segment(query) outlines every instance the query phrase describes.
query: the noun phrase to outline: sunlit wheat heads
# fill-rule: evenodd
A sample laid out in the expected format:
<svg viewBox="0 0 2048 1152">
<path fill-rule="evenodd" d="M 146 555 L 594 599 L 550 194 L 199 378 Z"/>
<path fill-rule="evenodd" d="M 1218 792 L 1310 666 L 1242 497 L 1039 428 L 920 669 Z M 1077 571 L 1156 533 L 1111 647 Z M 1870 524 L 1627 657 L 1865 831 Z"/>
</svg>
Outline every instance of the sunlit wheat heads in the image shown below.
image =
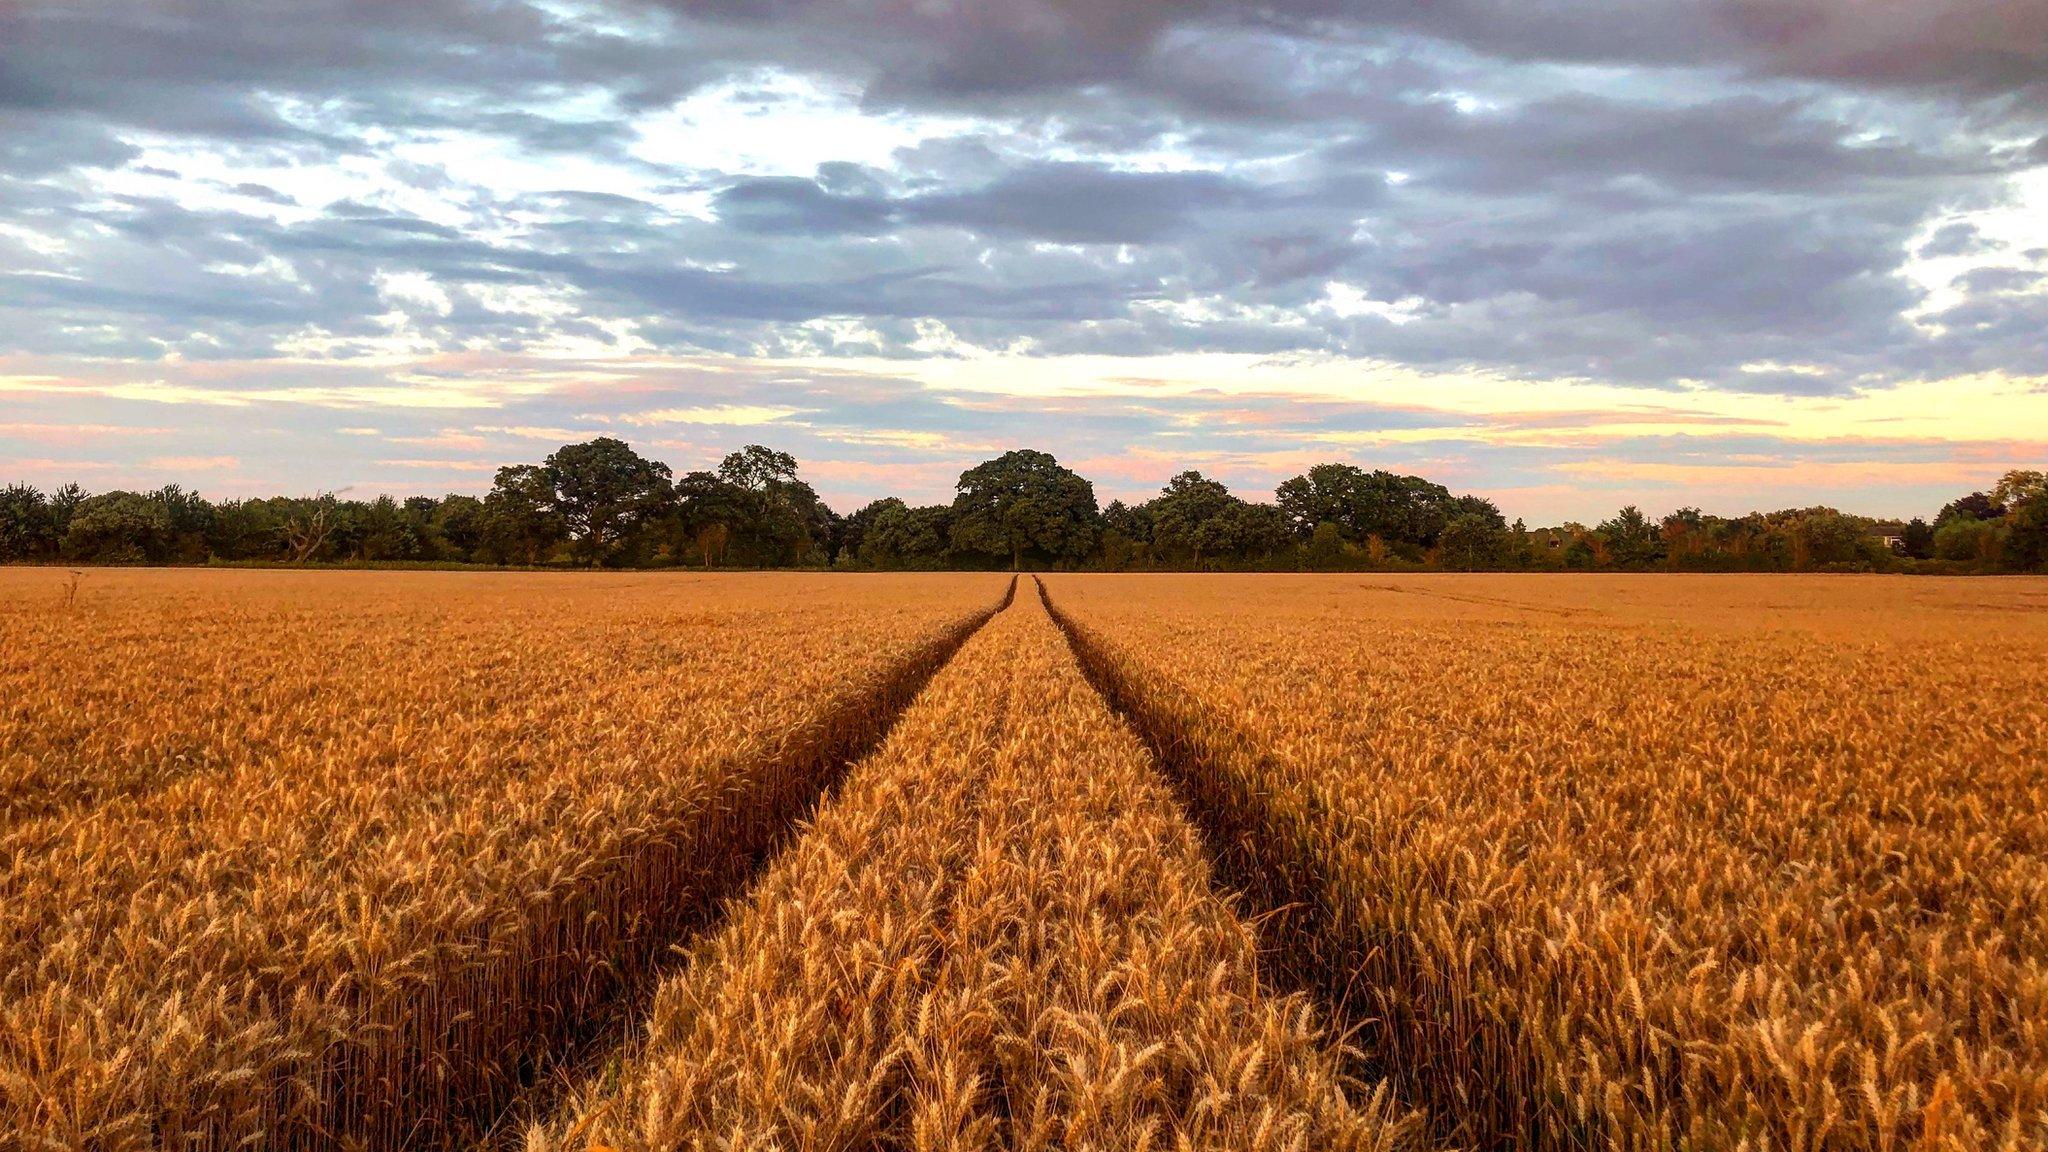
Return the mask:
<svg viewBox="0 0 2048 1152">
<path fill-rule="evenodd" d="M 1311 1004 L 1264 987 L 1252 929 L 1214 889 L 1200 842 L 1140 744 L 1092 691 L 1034 595 L 1025 595 L 968 643 L 781 861 L 662 987 L 642 1040 L 556 1119 L 529 1132 L 529 1150 L 634 1149 L 1348 1149 L 1381 1151 L 1409 1145 L 1414 1131 L 1383 1089 L 1355 1082 Z"/>
<path fill-rule="evenodd" d="M 1235 829 L 1233 871 L 1279 913 L 1288 961 L 1355 1022 L 1374 1062 L 1451 1137 L 1492 1146 L 1553 1149 L 2038 1149 L 2048 1145 L 2048 591 L 2044 582 L 1868 581 L 1820 578 L 1436 578 L 1066 579 L 1046 580 L 1101 679 L 1171 758 L 1184 789 L 1218 826 Z"/>
<path fill-rule="evenodd" d="M 844 753 L 875 731 L 998 598 L 1007 581 L 993 576 L 872 578 L 144 572 L 96 574 L 71 614 L 48 611 L 31 571 L 0 572 L 0 828 L 0 1129 L 31 1148 L 395 1147 L 474 1126 L 643 973 L 817 793 Z"/>
</svg>

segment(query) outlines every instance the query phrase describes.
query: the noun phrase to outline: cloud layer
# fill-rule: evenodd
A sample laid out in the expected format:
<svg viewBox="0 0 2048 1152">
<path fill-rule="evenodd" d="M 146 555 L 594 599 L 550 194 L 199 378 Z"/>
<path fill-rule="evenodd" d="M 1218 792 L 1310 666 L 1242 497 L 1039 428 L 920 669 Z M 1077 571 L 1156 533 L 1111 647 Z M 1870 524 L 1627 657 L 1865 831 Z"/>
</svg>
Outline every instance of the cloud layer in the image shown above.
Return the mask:
<svg viewBox="0 0 2048 1152">
<path fill-rule="evenodd" d="M 497 407 L 580 388 L 584 413 L 619 419 L 637 412 L 605 383 L 643 379 L 662 360 L 869 365 L 833 385 L 861 397 L 898 362 L 912 384 L 839 432 L 875 469 L 914 465 L 917 437 L 957 437 L 963 408 L 931 393 L 930 364 L 1021 356 L 1056 377 L 1070 361 L 1248 357 L 1354 363 L 1404 381 L 1475 377 L 1553 392 L 1564 387 L 1840 402 L 1967 378 L 2019 397 L 2048 373 L 2048 11 L 2020 0 L 1951 0 L 1875 7 L 1847 0 L 1527 4 L 1286 0 L 1270 5 L 1053 0 L 998 5 L 890 0 L 478 0 L 471 2 L 172 0 L 31 0 L 0 10 L 0 355 L 93 391 L 94 404 L 198 402 L 240 389 L 311 421 L 338 387 L 362 405 Z M 668 397 L 668 408 L 716 413 L 786 410 L 765 367 L 732 373 L 742 388 Z M 76 390 L 39 393 L 59 424 L 90 425 Z M 1523 466 L 1498 446 L 1484 455 L 1502 478 Z M 174 443 L 163 459 L 232 456 Z M 553 409 L 498 420 L 573 424 Z M 1293 420 L 1296 448 L 1331 428 Z M 1084 417 L 1118 429 L 1115 406 L 1095 404 Z M 516 363 L 513 386 L 475 374 Z M 969 439 L 1005 440 L 991 417 Z"/>
</svg>

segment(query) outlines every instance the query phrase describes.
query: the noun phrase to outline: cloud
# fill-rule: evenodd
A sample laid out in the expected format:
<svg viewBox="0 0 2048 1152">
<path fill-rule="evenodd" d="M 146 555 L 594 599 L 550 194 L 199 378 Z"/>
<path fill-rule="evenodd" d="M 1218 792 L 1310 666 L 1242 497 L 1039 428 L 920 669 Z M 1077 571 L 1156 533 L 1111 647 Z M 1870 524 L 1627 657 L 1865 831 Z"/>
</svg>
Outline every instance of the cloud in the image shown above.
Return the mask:
<svg viewBox="0 0 2048 1152">
<path fill-rule="evenodd" d="M 812 235 L 874 235 L 898 226 L 952 226 L 983 236 L 1012 236 L 1059 243 L 1090 244 L 1143 243 L 1182 234 L 1190 222 L 1217 208 L 1246 201 L 1249 190 L 1213 172 L 1133 172 L 1085 162 L 1039 162 L 1015 168 L 980 186 L 901 197 L 883 195 L 872 181 L 844 191 L 827 188 L 827 178 L 780 177 L 744 179 L 720 191 L 714 202 L 721 218 L 748 232 Z"/>
<path fill-rule="evenodd" d="M 1579 63 L 1705 66 L 1874 86 L 1933 87 L 1998 93 L 2039 87 L 2048 69 L 2048 18 L 2035 7 L 2003 0 L 1947 0 L 1874 10 L 1853 0 L 1716 0 L 1703 4 L 1656 0 L 1622 6 L 1586 3 L 1529 5 L 1508 0 L 1453 0 L 1423 6 L 1379 0 L 1286 0 L 1257 6 L 1236 0 L 1049 0 L 1013 5 L 883 5 L 861 0 L 668 0 L 673 9 L 696 19 L 785 38 L 807 55 L 856 60 L 879 75 L 890 93 L 963 97 L 1096 85 L 1130 74 L 1168 30 L 1191 25 L 1325 26 L 1354 34 L 1395 33 L 1446 41 L 1486 55 Z"/>
<path fill-rule="evenodd" d="M 595 0 L 587 4 L 314 0 L 275 20 L 245 0 L 34 1 L 0 8 L 0 389 L 52 426 L 114 426 L 193 408 L 337 442 L 366 476 L 376 441 L 472 452 L 581 438 L 609 422 L 686 431 L 693 452 L 769 427 L 846 476 L 1013 437 L 1060 439 L 1105 460 L 1146 436 L 1198 437 L 1217 461 L 1287 461 L 1320 444 L 1395 450 L 1456 434 L 1465 446 L 1416 461 L 1499 472 L 1532 489 L 1525 453 L 1677 423 L 1694 397 L 1843 405 L 1979 376 L 2031 387 L 2047 359 L 2048 9 L 2001 0 L 1870 6 L 1857 0 L 1649 0 L 1636 4 L 1349 0 L 1040 0 L 1004 5 L 877 4 L 867 0 Z M 1188 358 L 1328 365 L 1497 383 L 1495 417 L 1418 403 L 1324 404 L 1303 399 L 1058 400 L 1002 363 L 1034 362 L 1049 378 L 1096 357 L 1126 358 L 1131 379 Z M 1549 414 L 1542 400 L 1586 386 L 1634 394 L 1599 417 Z M 942 364 L 1004 375 L 1002 398 L 921 387 Z M 203 458 L 243 449 L 179 424 L 176 453 Z M 1763 428 L 1754 409 L 1694 413 L 1694 429 Z"/>
<path fill-rule="evenodd" d="M 2012 267 L 1981 267 L 1967 273 L 1956 283 L 1968 296 L 1991 295 L 2003 293 L 2020 293 L 2032 291 L 2048 285 L 2048 273 Z"/>
<path fill-rule="evenodd" d="M 486 460 L 440 459 L 430 458 L 401 458 L 397 459 L 377 459 L 374 463 L 381 467 L 464 474 L 492 474 L 502 465 L 498 462 Z"/>
<path fill-rule="evenodd" d="M 714 202 L 720 218 L 747 232 L 823 235 L 848 234 L 868 235 L 886 230 L 895 216 L 891 205 L 880 197 L 858 194 L 834 194 L 818 181 L 797 176 L 743 179 L 720 191 Z"/>
<path fill-rule="evenodd" d="M 480 450 L 488 447 L 488 441 L 481 435 L 457 429 L 447 428 L 427 436 L 406 436 L 388 437 L 388 442 L 418 447 Z"/>
<path fill-rule="evenodd" d="M 535 440 L 567 443 L 590 439 L 605 433 L 591 429 L 518 425 L 516 426 L 481 425 L 474 430 L 481 434 L 489 434 L 523 440 Z"/>
<path fill-rule="evenodd" d="M 148 459 L 145 463 L 147 468 L 174 473 L 204 472 L 235 469 L 240 466 L 240 458 L 233 456 L 161 456 Z"/>
<path fill-rule="evenodd" d="M 1723 0 L 1716 13 L 1719 23 L 1734 32 L 1740 50 L 1754 54 L 1779 72 L 1862 83 L 1951 87 L 1974 91 L 2040 90 L 2048 80 L 2048 12 L 2037 5 L 2000 0 L 1936 0 L 1908 5 L 1873 6 L 1852 0 Z"/>
<path fill-rule="evenodd" d="M 798 414 L 798 409 L 749 405 L 718 405 L 700 407 L 659 409 L 625 416 L 626 423 L 642 426 L 669 424 L 698 424 L 743 427 L 773 423 Z"/>
<path fill-rule="evenodd" d="M 909 201 L 904 207 L 910 221 L 957 225 L 984 235 L 1013 235 L 1058 242 L 1107 244 L 1148 242 L 1186 234 L 1188 226 L 1211 211 L 1243 203 L 1251 193 L 1235 181 L 1211 172 L 1127 172 L 1084 163 L 1038 163 L 1010 172 L 988 185 L 956 192 L 926 194 Z"/>
<path fill-rule="evenodd" d="M 1975 255 L 1996 249 L 1979 232 L 1975 226 L 1967 222 L 1957 222 L 1940 227 L 1918 250 L 1917 256 L 1922 259 L 1929 259 Z"/>
<path fill-rule="evenodd" d="M 709 180 L 678 195 L 702 198 L 702 216 L 662 198 L 568 190 L 508 196 L 460 184 L 462 219 L 429 219 L 398 206 L 429 190 L 394 187 L 389 205 L 342 198 L 290 222 L 161 195 L 82 199 L 36 231 L 60 247 L 51 268 L 11 273 L 1 314 L 18 350 L 138 358 L 317 354 L 333 360 L 499 346 L 921 357 L 971 347 L 1137 355 L 1180 351 L 1333 352 L 1546 376 L 1595 376 L 1655 386 L 1694 379 L 1753 389 L 1764 381 L 1730 374 L 1759 341 L 1833 363 L 1846 383 L 1882 382 L 1886 363 L 1924 374 L 2002 362 L 2018 370 L 2029 346 L 2009 332 L 1935 341 L 1902 318 L 1919 300 L 1898 273 L 1924 220 L 2002 173 L 1993 148 L 1851 138 L 1853 126 L 1799 100 L 1730 97 L 1690 103 L 1580 95 L 1466 113 L 1428 94 L 1444 77 L 1419 63 L 1370 118 L 1333 137 L 1322 126 L 1275 129 L 1264 142 L 1292 158 L 1232 174 L 1190 152 L 1169 168 L 1125 158 L 1055 159 L 1064 131 L 998 148 L 995 128 L 943 148 L 922 146 L 895 171 L 824 162 L 811 176 Z M 1325 285 L 1357 285 L 1359 309 L 1331 312 Z"/>
<path fill-rule="evenodd" d="M 14 440 L 46 445 L 76 445 L 93 442 L 102 438 L 163 436 L 170 434 L 171 429 L 158 427 L 140 427 L 89 423 L 23 422 L 0 422 L 0 440 Z"/>
</svg>

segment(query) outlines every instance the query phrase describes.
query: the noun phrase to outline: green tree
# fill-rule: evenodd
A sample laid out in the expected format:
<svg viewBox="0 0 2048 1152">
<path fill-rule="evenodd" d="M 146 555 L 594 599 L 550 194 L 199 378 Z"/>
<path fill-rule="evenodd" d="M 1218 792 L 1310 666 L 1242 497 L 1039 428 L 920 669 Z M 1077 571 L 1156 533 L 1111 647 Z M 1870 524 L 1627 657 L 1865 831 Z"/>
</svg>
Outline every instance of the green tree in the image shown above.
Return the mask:
<svg viewBox="0 0 2048 1152">
<path fill-rule="evenodd" d="M 1660 526 L 1650 521 L 1637 506 L 1630 505 L 1621 509 L 1614 518 L 1600 524 L 1594 531 L 1601 539 L 1612 562 L 1625 567 L 1644 567 L 1654 564 L 1664 556 Z"/>
<path fill-rule="evenodd" d="M 1159 496 L 1149 502 L 1156 546 L 1167 555 L 1174 557 L 1189 556 L 1194 566 L 1200 567 L 1205 549 L 1214 554 L 1219 538 L 1228 535 L 1221 526 L 1212 526 L 1212 522 L 1223 516 L 1239 501 L 1219 482 L 1205 478 L 1199 471 L 1188 471 L 1172 477 Z"/>
<path fill-rule="evenodd" d="M 483 502 L 474 496 L 451 494 L 440 501 L 433 515 L 434 530 L 441 543 L 443 559 L 467 562 L 475 560 L 484 543 L 485 519 Z"/>
<path fill-rule="evenodd" d="M 1019 569 L 1025 552 L 1034 552 L 1058 561 L 1080 560 L 1094 550 L 1100 516 L 1091 484 L 1043 452 L 1017 449 L 963 472 L 958 481 L 951 528 L 953 546 L 962 550 L 1010 558 L 1013 570 Z"/>
<path fill-rule="evenodd" d="M 279 521 L 273 510 L 274 501 L 263 499 L 231 499 L 215 504 L 206 539 L 207 550 L 212 556 L 229 561 L 278 558 L 280 552 Z"/>
<path fill-rule="evenodd" d="M 858 509 L 842 522 L 839 542 L 841 563 L 856 560 L 869 563 L 862 555 L 862 549 L 870 530 L 879 516 L 886 512 L 907 510 L 907 506 L 901 498 L 887 497 L 872 501 Z"/>
<path fill-rule="evenodd" d="M 2048 570 L 2048 497 L 2037 496 L 2011 505 L 2008 516 L 2003 520 L 2004 536 L 2001 551 L 2003 561 L 2011 567 L 2026 570 Z"/>
<path fill-rule="evenodd" d="M 1937 558 L 1949 561 L 1986 565 L 1995 564 L 2000 557 L 2001 532 L 1999 522 L 1980 520 L 1965 512 L 1951 517 L 1934 534 L 1934 553 Z"/>
<path fill-rule="evenodd" d="M 40 559 L 54 553 L 59 539 L 56 519 L 44 494 L 34 486 L 11 484 L 0 492 L 0 562 Z"/>
<path fill-rule="evenodd" d="M 1498 522 L 1498 516 L 1490 517 L 1478 512 L 1468 511 L 1453 517 L 1442 531 L 1438 546 L 1439 562 L 1448 567 L 1467 570 L 1490 568 L 1502 563 L 1510 549 L 1511 537 L 1505 526 Z"/>
<path fill-rule="evenodd" d="M 169 535 L 163 557 L 165 562 L 188 563 L 204 563 L 209 557 L 208 538 L 212 528 L 215 512 L 214 507 L 196 492 L 190 492 L 173 483 L 151 493 L 147 497 L 163 506 L 169 526 Z"/>
<path fill-rule="evenodd" d="M 49 507 L 55 528 L 60 538 L 64 535 L 73 516 L 88 497 L 87 493 L 78 483 L 67 483 L 50 494 Z"/>
<path fill-rule="evenodd" d="M 644 533 L 671 508 L 671 472 L 668 465 L 642 457 L 621 439 L 600 436 L 588 442 L 561 447 L 544 461 L 543 467 L 553 494 L 551 504 L 566 530 L 573 554 L 593 566 L 618 560 L 644 542 Z"/>
<path fill-rule="evenodd" d="M 675 483 L 675 495 L 678 507 L 677 525 L 706 568 L 723 563 L 733 537 L 752 515 L 752 500 L 749 491 L 710 471 L 692 471 Z"/>
<path fill-rule="evenodd" d="M 1336 570 L 1344 567 L 1349 557 L 1343 533 L 1337 524 L 1326 521 L 1315 526 L 1306 545 L 1305 556 L 1309 567 L 1322 571 Z"/>
<path fill-rule="evenodd" d="M 366 504 L 353 504 L 350 509 L 349 551 L 355 559 L 372 563 L 415 560 L 420 557 L 422 544 L 418 532 L 416 519 L 408 514 L 408 509 L 389 495 L 383 495 Z"/>
<path fill-rule="evenodd" d="M 1568 526 L 1567 531 L 1568 542 L 1561 550 L 1560 561 L 1564 567 L 1574 570 L 1589 570 L 1603 565 L 1605 561 L 1604 543 L 1596 531 Z"/>
<path fill-rule="evenodd" d="M 951 511 L 947 505 L 912 507 L 893 499 L 878 511 L 860 544 L 859 559 L 869 567 L 925 569 L 943 567 L 948 561 Z"/>
<path fill-rule="evenodd" d="M 401 520 L 414 541 L 408 559 L 434 561 L 449 559 L 449 550 L 442 536 L 439 515 L 440 501 L 432 496 L 416 495 L 405 498 L 400 504 Z"/>
<path fill-rule="evenodd" d="M 1794 567 L 1802 569 L 1872 560 L 1874 555 L 1867 519 L 1846 515 L 1832 508 L 1815 507 L 1799 513 L 1788 528 L 1793 544 Z"/>
<path fill-rule="evenodd" d="M 533 465 L 515 465 L 498 469 L 492 489 L 483 501 L 482 534 L 486 551 L 498 562 L 530 565 L 539 563 L 567 536 L 567 528 L 557 509 L 554 481 L 545 468 Z"/>
<path fill-rule="evenodd" d="M 1995 520 L 2006 514 L 2005 505 L 1990 494 L 1978 491 L 1952 501 L 1941 509 L 1936 518 L 1934 525 L 1937 531 L 1957 518 L 1964 517 L 1979 521 Z"/>
<path fill-rule="evenodd" d="M 748 445 L 724 457 L 718 468 L 718 475 L 729 483 L 751 491 L 766 491 L 775 484 L 797 481 L 799 465 L 792 455 L 757 445 Z"/>
<path fill-rule="evenodd" d="M 951 530 L 953 511 L 950 505 L 912 506 L 908 512 L 898 550 L 908 563 L 918 568 L 943 568 L 951 562 Z"/>
<path fill-rule="evenodd" d="M 1112 570 L 1126 570 L 1144 565 L 1151 557 L 1155 531 L 1153 501 L 1133 507 L 1119 500 L 1114 500 L 1102 510 L 1102 529 L 1098 546 L 1104 566 Z"/>
<path fill-rule="evenodd" d="M 1287 549 L 1292 542 L 1292 527 L 1287 515 L 1274 505 L 1248 502 L 1233 498 L 1230 504 L 1203 522 L 1196 535 L 1202 550 L 1214 557 L 1226 557 L 1238 563 L 1262 563 Z"/>
<path fill-rule="evenodd" d="M 798 478 L 798 464 L 793 456 L 753 444 L 724 457 L 718 469 L 719 479 L 746 495 L 739 500 L 745 512 L 731 528 L 756 564 L 783 566 L 830 563 L 839 528 L 839 519 L 808 484 Z"/>
<path fill-rule="evenodd" d="M 1276 488 L 1276 504 L 1289 515 L 1298 533 L 1307 536 L 1323 523 L 1335 524 L 1346 541 L 1357 544 L 1372 538 L 1417 549 L 1435 546 L 1439 534 L 1454 514 L 1479 509 L 1461 506 L 1446 488 L 1419 477 L 1399 475 L 1382 470 L 1368 472 L 1347 464 L 1320 464 Z"/>
<path fill-rule="evenodd" d="M 2004 534 L 2002 557 L 2005 563 L 2016 568 L 2031 570 L 2048 569 L 2048 475 L 2040 471 L 2012 471 L 2002 478 L 1993 495 L 2007 511 L 2003 524 Z"/>
<path fill-rule="evenodd" d="M 1911 558 L 1920 559 L 1930 558 L 1933 554 L 1935 531 L 1924 519 L 1916 517 L 1906 523 L 1901 531 L 1901 543 L 1905 555 Z"/>
<path fill-rule="evenodd" d="M 69 519 L 63 542 L 63 552 L 68 558 L 95 563 L 163 563 L 170 555 L 173 539 L 172 517 L 164 504 L 147 496 L 129 491 L 114 491 L 85 499 Z"/>
</svg>

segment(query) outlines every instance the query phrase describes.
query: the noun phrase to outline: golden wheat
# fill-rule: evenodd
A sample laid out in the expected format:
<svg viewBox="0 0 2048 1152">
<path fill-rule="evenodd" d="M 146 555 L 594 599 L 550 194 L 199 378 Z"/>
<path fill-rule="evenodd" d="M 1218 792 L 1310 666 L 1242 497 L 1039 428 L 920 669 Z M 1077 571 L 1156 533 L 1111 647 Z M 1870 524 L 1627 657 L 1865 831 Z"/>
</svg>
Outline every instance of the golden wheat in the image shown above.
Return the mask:
<svg viewBox="0 0 2048 1152">
<path fill-rule="evenodd" d="M 0 1130 L 18 1147 L 394 1146 L 479 1121 L 634 978 L 773 838 L 995 603 L 998 578 L 396 576 L 276 573 L 93 573 L 71 609 L 45 596 L 46 573 L 0 573 L 0 997 Z"/>
<path fill-rule="evenodd" d="M 1052 577 L 1064 639 L 1030 589 L 985 626 L 1002 578 L 93 572 L 72 598 L 52 573 L 0 571 L 0 1148 L 420 1147 L 469 1140 L 520 1091 L 612 1033 L 676 941 L 691 940 L 630 1043 L 525 1131 L 530 1149 L 1391 1149 L 1418 1141 L 1413 1105 L 1457 1146 L 1659 1152 L 2023 1152 L 2048 1143 L 2048 584 L 1784 578 Z M 1363 1064 L 1333 1045 L 1310 1002 L 1262 983 L 1276 975 L 1359 1033 Z M 1246 892 L 1245 914 L 1216 894 L 1210 867 Z M 799 815 L 870 747 L 806 827 Z M 723 900 L 788 838 L 751 892 Z M 1154 761 L 1112 703 L 1163 753 Z"/>
<path fill-rule="evenodd" d="M 1489 1147 L 1554 1149 L 2017 1150 L 2048 1147 L 2048 584 L 1778 578 L 1445 578 L 1060 578 L 1047 585 L 1094 673 L 1173 760 L 1184 788 L 1261 904 L 1299 906 L 1274 922 L 1300 970 L 1359 1021 L 1381 1066 L 1454 1137 Z"/>
<path fill-rule="evenodd" d="M 1383 1092 L 1350 1092 L 1306 1002 L 1261 989 L 1253 933 L 1213 891 L 1201 846 L 1141 747 L 1090 689 L 1036 597 L 1027 594 L 968 643 L 734 915 L 660 991 L 642 1045 L 563 1115 L 529 1133 L 529 1150 L 638 1149 L 1385 1149 L 1403 1144 L 1405 1129 Z"/>
</svg>

